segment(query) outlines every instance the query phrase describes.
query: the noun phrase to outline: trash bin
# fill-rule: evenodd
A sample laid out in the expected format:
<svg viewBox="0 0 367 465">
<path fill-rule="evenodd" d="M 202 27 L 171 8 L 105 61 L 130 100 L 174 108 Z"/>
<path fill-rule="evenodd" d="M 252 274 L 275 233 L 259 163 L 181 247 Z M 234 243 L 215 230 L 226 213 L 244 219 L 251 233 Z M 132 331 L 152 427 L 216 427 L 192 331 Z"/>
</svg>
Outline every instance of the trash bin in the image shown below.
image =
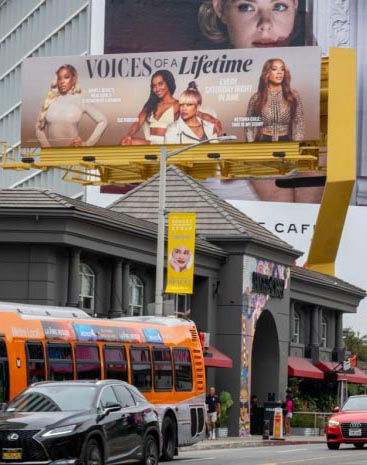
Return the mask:
<svg viewBox="0 0 367 465">
<path fill-rule="evenodd" d="M 263 427 L 263 433 L 262 437 L 265 441 L 266 440 L 270 438 L 270 427 L 269 420 L 264 420 Z"/>
<path fill-rule="evenodd" d="M 264 402 L 264 423 L 267 419 L 269 421 L 269 425 L 270 435 L 274 434 L 273 433 L 273 426 L 274 414 L 275 408 L 281 408 L 281 402 L 266 401 L 268 402 Z"/>
</svg>

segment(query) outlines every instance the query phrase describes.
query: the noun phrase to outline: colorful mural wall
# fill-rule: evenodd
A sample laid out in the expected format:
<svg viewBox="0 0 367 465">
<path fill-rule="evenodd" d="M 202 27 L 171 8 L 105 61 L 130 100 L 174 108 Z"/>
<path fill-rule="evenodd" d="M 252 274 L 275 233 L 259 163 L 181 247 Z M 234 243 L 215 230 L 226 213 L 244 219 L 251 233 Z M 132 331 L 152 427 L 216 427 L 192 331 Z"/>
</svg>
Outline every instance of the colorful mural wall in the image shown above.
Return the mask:
<svg viewBox="0 0 367 465">
<path fill-rule="evenodd" d="M 239 430 L 239 436 L 248 436 L 250 433 L 250 410 L 251 364 L 252 348 L 257 322 L 268 301 L 275 292 L 279 299 L 280 286 L 287 287 L 290 271 L 289 267 L 279 264 L 246 256 L 244 256 L 243 269 L 242 314 L 241 318 L 242 332 L 241 357 L 240 392 L 240 407 Z M 263 278 L 264 284 L 263 292 L 258 292 L 258 287 L 254 293 L 254 276 L 258 278 Z"/>
</svg>

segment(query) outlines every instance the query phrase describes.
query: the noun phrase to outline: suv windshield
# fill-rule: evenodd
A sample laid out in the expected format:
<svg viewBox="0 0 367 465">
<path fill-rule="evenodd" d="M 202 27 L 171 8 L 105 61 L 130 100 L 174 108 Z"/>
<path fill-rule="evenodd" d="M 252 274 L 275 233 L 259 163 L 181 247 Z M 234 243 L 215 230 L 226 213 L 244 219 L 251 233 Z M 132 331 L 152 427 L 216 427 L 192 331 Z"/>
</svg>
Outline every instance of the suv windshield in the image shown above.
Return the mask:
<svg viewBox="0 0 367 465">
<path fill-rule="evenodd" d="M 38 412 L 61 411 L 76 411 L 90 409 L 93 405 L 93 401 L 96 394 L 96 386 L 74 386 L 59 384 L 61 385 L 39 386 L 32 387 L 26 390 L 16 397 L 10 402 L 6 410 L 8 412 Z"/>
<path fill-rule="evenodd" d="M 367 410 L 367 396 L 362 396 L 364 397 L 351 397 L 347 400 L 342 409 L 343 411 L 360 410 Z"/>
</svg>

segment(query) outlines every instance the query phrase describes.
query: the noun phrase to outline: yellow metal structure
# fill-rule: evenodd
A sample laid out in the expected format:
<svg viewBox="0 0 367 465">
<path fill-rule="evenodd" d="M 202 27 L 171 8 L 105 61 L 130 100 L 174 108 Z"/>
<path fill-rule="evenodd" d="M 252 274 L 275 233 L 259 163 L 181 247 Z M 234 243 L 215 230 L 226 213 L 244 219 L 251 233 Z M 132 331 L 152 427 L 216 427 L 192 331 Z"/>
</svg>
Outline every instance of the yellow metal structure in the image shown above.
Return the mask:
<svg viewBox="0 0 367 465">
<path fill-rule="evenodd" d="M 325 157 L 327 152 L 327 180 L 308 260 L 308 268 L 334 275 L 334 264 L 355 178 L 355 96 L 356 92 L 355 75 L 355 51 L 346 49 L 330 49 L 330 59 L 323 59 L 321 71 L 320 129 L 321 127 L 320 141 L 261 143 L 235 143 L 205 144 L 167 159 L 167 164 L 173 164 L 194 178 L 203 180 L 209 177 L 228 179 L 294 176 L 303 171 L 326 171 Z M 142 145 L 141 146 L 85 147 L 35 149 L 23 151 L 20 159 L 13 159 L 7 155 L 8 149 L 4 146 L 1 167 L 5 169 L 25 170 L 34 169 L 46 170 L 58 168 L 65 173 L 62 179 L 87 185 L 123 185 L 143 182 L 159 172 L 160 145 Z M 170 150 L 175 150 L 183 146 L 170 146 Z"/>
<path fill-rule="evenodd" d="M 335 262 L 345 220 L 355 180 L 356 162 L 356 50 L 335 48 L 330 50 L 329 61 L 328 106 L 327 139 L 327 178 L 307 262 L 308 268 L 331 275 L 335 275 Z"/>
<path fill-rule="evenodd" d="M 61 148 L 49 148 L 31 152 L 23 152 L 21 161 L 13 160 L 5 157 L 1 166 L 5 169 L 27 169 L 34 168 L 44 170 L 55 168 L 65 171 L 64 179 L 88 185 L 122 185 L 143 182 L 159 172 L 160 145 L 140 145 L 134 146 L 87 147 Z M 252 144 L 234 143 L 206 144 L 192 149 L 167 160 L 167 164 L 173 164 L 196 179 L 204 179 L 215 176 L 227 179 L 234 179 L 244 177 L 272 176 L 276 177 L 295 174 L 299 171 L 318 170 L 318 147 L 313 144 L 307 147 L 304 152 L 298 142 L 277 142 L 275 143 L 256 143 Z M 170 151 L 178 149 L 183 146 L 175 145 L 170 145 Z M 155 155 L 157 159 L 153 160 L 151 155 Z"/>
</svg>

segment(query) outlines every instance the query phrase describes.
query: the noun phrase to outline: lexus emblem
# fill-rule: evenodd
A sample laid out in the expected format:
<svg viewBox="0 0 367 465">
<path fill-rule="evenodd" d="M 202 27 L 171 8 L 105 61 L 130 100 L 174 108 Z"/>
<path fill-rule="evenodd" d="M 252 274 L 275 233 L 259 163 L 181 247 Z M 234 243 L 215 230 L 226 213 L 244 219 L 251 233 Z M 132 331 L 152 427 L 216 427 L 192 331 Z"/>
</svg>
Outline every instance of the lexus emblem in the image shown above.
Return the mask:
<svg viewBox="0 0 367 465">
<path fill-rule="evenodd" d="M 19 435 L 16 433 L 12 433 L 8 435 L 7 438 L 10 441 L 15 441 L 19 439 Z"/>
</svg>

